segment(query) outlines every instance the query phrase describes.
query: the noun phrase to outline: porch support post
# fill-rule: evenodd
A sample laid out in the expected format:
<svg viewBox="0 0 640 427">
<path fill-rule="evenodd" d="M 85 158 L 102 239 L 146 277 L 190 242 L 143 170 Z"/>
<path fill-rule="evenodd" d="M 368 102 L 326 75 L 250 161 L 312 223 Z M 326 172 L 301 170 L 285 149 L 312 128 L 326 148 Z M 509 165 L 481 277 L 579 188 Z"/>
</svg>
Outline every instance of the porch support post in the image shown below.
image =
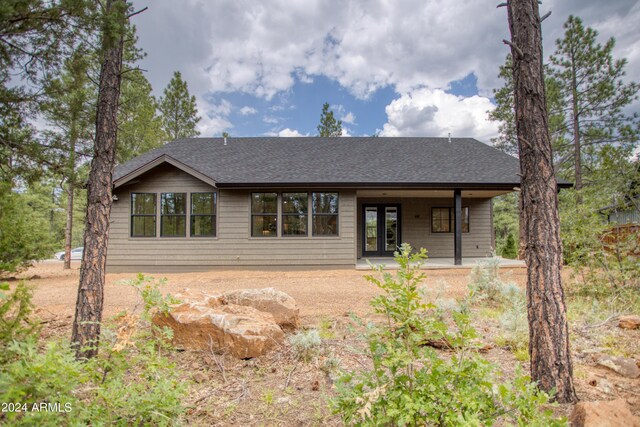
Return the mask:
<svg viewBox="0 0 640 427">
<path fill-rule="evenodd" d="M 462 265 L 462 212 L 461 189 L 455 189 L 454 192 L 454 253 L 455 265 Z"/>
</svg>

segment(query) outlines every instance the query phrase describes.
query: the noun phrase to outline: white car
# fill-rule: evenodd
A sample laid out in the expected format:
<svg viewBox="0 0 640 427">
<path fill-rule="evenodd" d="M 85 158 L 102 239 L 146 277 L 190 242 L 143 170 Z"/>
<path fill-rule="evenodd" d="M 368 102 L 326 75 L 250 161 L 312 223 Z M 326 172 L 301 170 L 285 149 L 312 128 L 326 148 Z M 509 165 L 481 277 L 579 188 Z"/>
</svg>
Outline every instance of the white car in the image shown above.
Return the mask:
<svg viewBox="0 0 640 427">
<path fill-rule="evenodd" d="M 83 247 L 79 247 L 71 250 L 71 260 L 81 260 L 83 255 Z M 55 258 L 60 260 L 64 260 L 65 253 L 66 252 L 62 251 L 61 252 L 57 252 L 54 256 Z"/>
</svg>

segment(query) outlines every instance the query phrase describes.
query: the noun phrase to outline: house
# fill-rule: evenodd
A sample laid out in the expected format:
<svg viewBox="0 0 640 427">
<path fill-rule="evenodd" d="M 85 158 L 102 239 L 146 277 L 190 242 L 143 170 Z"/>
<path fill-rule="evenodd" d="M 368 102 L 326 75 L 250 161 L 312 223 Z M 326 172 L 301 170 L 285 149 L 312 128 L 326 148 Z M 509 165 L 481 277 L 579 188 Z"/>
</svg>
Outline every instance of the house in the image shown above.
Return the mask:
<svg viewBox="0 0 640 427">
<path fill-rule="evenodd" d="M 265 267 L 296 266 L 306 268 L 324 266 L 354 267 L 360 259 L 371 257 L 390 257 L 401 242 L 428 249 L 430 258 L 452 258 L 459 265 L 464 257 L 484 257 L 494 248 L 491 199 L 519 187 L 518 160 L 474 139 L 466 138 L 385 138 L 380 137 L 346 138 L 266 138 L 198 138 L 177 140 L 117 167 L 114 173 L 114 203 L 112 207 L 107 266 L 109 271 L 188 271 L 212 269 L 218 267 Z"/>
</svg>

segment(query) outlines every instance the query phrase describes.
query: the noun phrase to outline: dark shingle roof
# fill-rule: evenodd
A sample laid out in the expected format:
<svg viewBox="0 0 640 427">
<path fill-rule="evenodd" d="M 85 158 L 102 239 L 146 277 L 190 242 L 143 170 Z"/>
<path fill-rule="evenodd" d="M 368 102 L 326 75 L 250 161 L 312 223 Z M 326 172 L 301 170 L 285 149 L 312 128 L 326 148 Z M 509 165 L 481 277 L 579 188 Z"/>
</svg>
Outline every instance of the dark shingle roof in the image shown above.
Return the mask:
<svg viewBox="0 0 640 427">
<path fill-rule="evenodd" d="M 220 186 L 304 184 L 365 185 L 425 185 L 444 186 L 448 184 L 511 186 L 519 185 L 519 165 L 517 159 L 474 139 L 468 138 L 433 138 L 357 137 L 327 138 L 311 137 L 291 138 L 257 137 L 253 138 L 229 138 L 226 146 L 222 138 L 194 138 L 177 140 L 135 158 L 116 168 L 114 175 L 116 181 L 160 157 L 166 155 L 192 168 L 215 181 Z"/>
</svg>

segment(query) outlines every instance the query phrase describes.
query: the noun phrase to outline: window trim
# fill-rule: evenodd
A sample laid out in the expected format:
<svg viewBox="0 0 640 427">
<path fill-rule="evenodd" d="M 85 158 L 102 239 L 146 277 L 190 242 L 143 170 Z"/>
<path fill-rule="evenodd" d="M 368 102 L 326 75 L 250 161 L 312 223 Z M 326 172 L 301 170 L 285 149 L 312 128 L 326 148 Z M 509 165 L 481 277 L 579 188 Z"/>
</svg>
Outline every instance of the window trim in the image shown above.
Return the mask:
<svg viewBox="0 0 640 427">
<path fill-rule="evenodd" d="M 279 229 L 280 228 L 278 219 L 280 215 L 280 211 L 279 207 L 281 198 L 279 192 L 275 191 L 259 191 L 255 192 L 250 192 L 250 204 L 249 208 L 250 220 L 250 237 L 253 238 L 263 239 L 276 238 L 281 237 Z M 254 213 L 253 208 L 254 194 L 276 194 L 276 211 L 267 213 Z M 276 231 L 274 235 L 254 235 L 254 224 L 253 220 L 254 216 L 260 216 L 264 217 L 267 216 L 271 217 L 275 216 L 276 220 Z"/>
<path fill-rule="evenodd" d="M 431 206 L 430 225 L 430 230 L 431 234 L 450 234 L 454 232 L 455 224 L 455 216 L 454 207 L 440 206 Z M 434 217 L 433 214 L 434 209 L 449 209 L 449 231 L 434 231 L 433 222 Z M 467 231 L 462 230 L 462 234 L 466 234 L 470 233 L 470 206 L 462 206 L 463 218 L 462 225 L 464 225 L 464 212 L 466 208 L 468 214 L 466 215 L 467 221 Z"/>
<path fill-rule="evenodd" d="M 180 191 L 176 192 L 160 192 L 160 207 L 159 211 L 160 219 L 160 238 L 187 238 L 187 226 L 190 224 L 187 224 L 188 217 L 187 195 L 190 193 L 187 191 Z M 185 198 L 184 214 L 162 214 L 162 196 L 166 194 L 184 194 Z M 163 235 L 163 227 L 164 217 L 184 217 L 185 225 L 184 234 L 180 235 Z"/>
<path fill-rule="evenodd" d="M 189 192 L 189 221 L 188 225 L 189 229 L 189 238 L 218 238 L 218 224 L 217 219 L 218 213 L 218 196 L 216 191 L 202 191 L 198 192 Z M 214 213 L 212 214 L 193 214 L 193 194 L 212 194 L 214 201 L 213 205 Z M 214 225 L 213 232 L 215 233 L 212 235 L 195 235 L 192 233 L 193 217 L 213 217 Z"/>
<path fill-rule="evenodd" d="M 130 192 L 130 229 L 129 238 L 156 238 L 158 234 L 157 230 L 157 226 L 158 202 L 157 193 L 149 192 Z M 134 205 L 133 207 L 134 199 L 134 194 L 149 195 L 153 195 L 154 201 L 154 214 L 134 214 Z M 140 235 L 135 235 L 133 222 L 135 217 L 154 217 L 154 233 L 152 236 Z"/>
<path fill-rule="evenodd" d="M 340 237 L 340 192 L 336 191 L 312 191 L 310 194 L 311 211 L 311 215 L 309 215 L 311 219 L 311 237 L 316 238 L 323 238 Z M 313 193 L 335 193 L 337 197 L 336 213 L 318 213 L 314 212 L 315 206 L 313 202 Z M 336 216 L 336 234 L 316 234 L 314 231 L 314 216 Z"/>
</svg>

